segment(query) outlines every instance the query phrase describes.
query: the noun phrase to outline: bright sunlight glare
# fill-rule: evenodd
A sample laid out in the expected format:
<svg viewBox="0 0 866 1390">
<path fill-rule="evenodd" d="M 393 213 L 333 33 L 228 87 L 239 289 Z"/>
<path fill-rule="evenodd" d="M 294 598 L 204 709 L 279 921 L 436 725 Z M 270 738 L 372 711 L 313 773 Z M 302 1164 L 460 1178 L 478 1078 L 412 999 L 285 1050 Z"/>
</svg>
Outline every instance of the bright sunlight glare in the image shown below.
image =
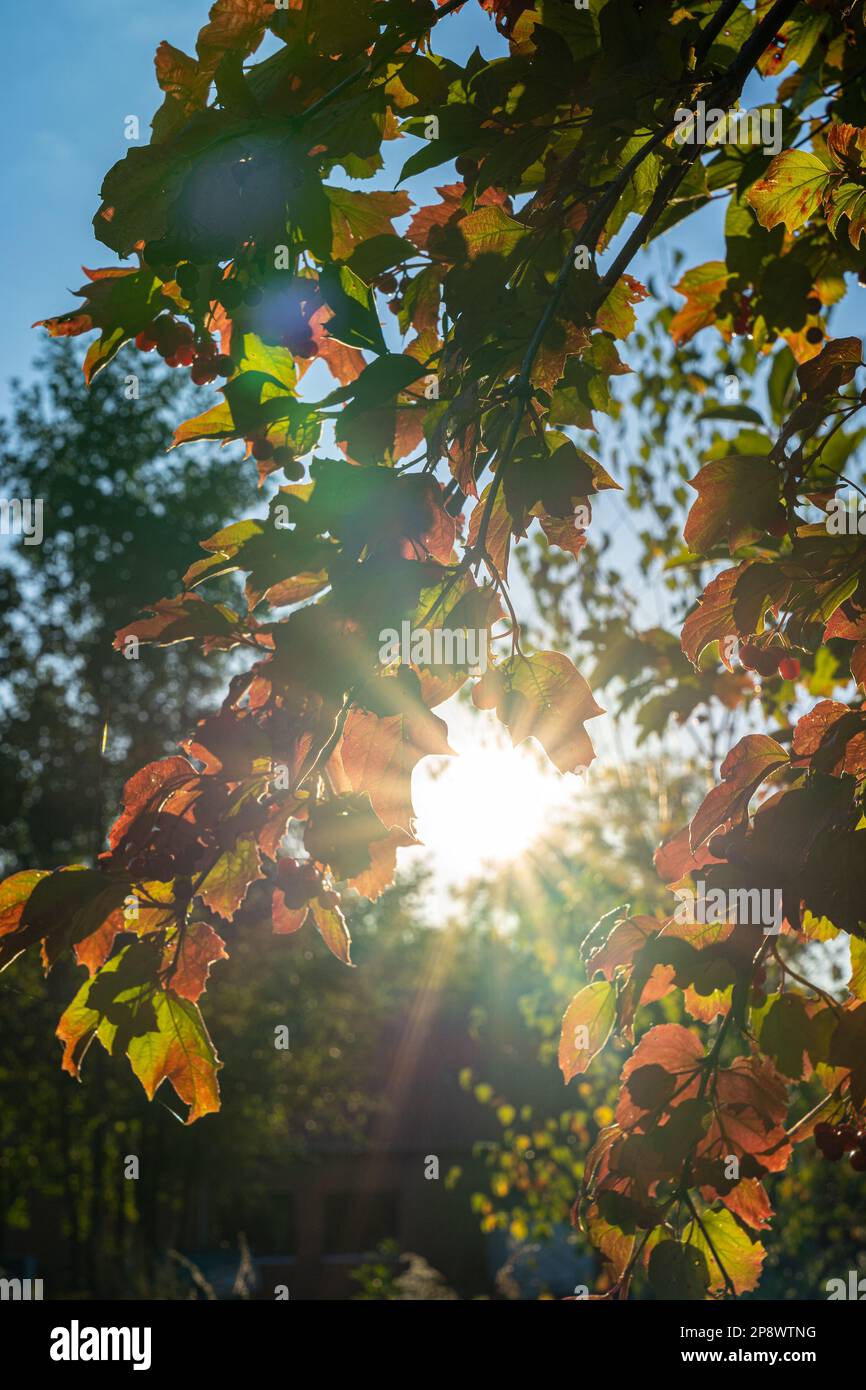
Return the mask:
<svg viewBox="0 0 866 1390">
<path fill-rule="evenodd" d="M 449 740 L 459 756 L 425 759 L 418 770 L 413 789 L 417 818 L 417 833 L 439 872 L 453 882 L 465 881 L 481 870 L 514 861 L 538 841 L 580 789 L 580 780 L 572 775 L 560 776 L 537 747 L 528 741 L 514 749 L 493 715 L 474 713 L 465 729 L 460 719 L 449 724 Z"/>
</svg>

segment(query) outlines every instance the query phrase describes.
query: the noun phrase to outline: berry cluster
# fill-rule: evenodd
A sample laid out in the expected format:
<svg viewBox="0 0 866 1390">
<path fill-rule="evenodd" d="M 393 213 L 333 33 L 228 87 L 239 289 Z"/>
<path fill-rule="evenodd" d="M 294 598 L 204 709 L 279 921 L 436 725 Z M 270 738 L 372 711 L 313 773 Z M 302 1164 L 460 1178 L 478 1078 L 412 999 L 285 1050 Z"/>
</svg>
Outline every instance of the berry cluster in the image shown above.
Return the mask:
<svg viewBox="0 0 866 1390">
<path fill-rule="evenodd" d="M 814 1134 L 817 1147 L 823 1157 L 832 1162 L 837 1162 L 846 1154 L 850 1154 L 850 1166 L 857 1172 L 866 1171 L 866 1129 L 858 1128 L 849 1123 L 835 1124 L 821 1122 L 815 1125 Z"/>
<path fill-rule="evenodd" d="M 801 668 L 799 659 L 785 654 L 783 650 L 777 647 L 761 647 L 754 643 L 746 643 L 739 649 L 739 658 L 743 667 L 754 671 L 765 679 L 778 674 L 785 680 L 794 680 L 799 677 Z"/>
<path fill-rule="evenodd" d="M 289 857 L 283 857 L 277 863 L 277 882 L 284 896 L 287 908 L 296 910 L 305 906 L 312 898 L 316 898 L 324 908 L 333 908 L 339 903 L 338 895 L 332 890 L 323 886 L 322 871 L 310 860 L 299 860 Z"/>
<path fill-rule="evenodd" d="M 167 313 L 160 316 L 139 333 L 135 339 L 136 345 L 141 351 L 148 352 L 156 350 L 170 367 L 187 366 L 191 368 L 191 378 L 197 386 L 211 383 L 217 376 L 228 377 L 234 372 L 234 364 L 228 355 L 219 353 L 212 339 L 208 335 L 197 342 L 190 326 Z"/>
<path fill-rule="evenodd" d="M 298 462 L 292 449 L 285 445 L 276 446 L 264 436 L 251 439 L 251 452 L 254 459 L 260 463 L 272 463 L 272 469 L 282 469 L 289 482 L 299 481 L 304 475 L 304 466 Z"/>
</svg>

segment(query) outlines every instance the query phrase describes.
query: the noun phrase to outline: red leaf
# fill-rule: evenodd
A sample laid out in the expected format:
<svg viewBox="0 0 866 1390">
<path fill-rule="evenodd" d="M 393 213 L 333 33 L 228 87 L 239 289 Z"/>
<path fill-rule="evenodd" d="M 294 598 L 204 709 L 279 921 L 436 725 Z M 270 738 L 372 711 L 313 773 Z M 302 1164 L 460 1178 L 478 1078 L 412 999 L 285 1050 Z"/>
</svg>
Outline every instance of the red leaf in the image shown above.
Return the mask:
<svg viewBox="0 0 866 1390">
<path fill-rule="evenodd" d="M 185 757 L 173 756 L 149 763 L 133 775 L 126 783 L 123 790 L 123 811 L 111 827 L 108 838 L 110 847 L 115 849 L 128 831 L 138 815 L 146 808 L 154 812 L 160 809 L 171 795 L 183 787 L 198 785 L 199 778 L 192 765 Z"/>
<path fill-rule="evenodd" d="M 721 767 L 722 783 L 711 790 L 699 808 L 690 825 L 690 845 L 694 851 L 720 826 L 727 821 L 740 821 L 746 814 L 749 803 L 757 788 L 769 774 L 789 761 L 788 755 L 783 747 L 767 735 L 747 735 L 729 752 Z"/>
<path fill-rule="evenodd" d="M 174 993 L 194 1003 L 205 990 L 211 965 L 218 960 L 229 958 L 223 939 L 204 921 L 194 921 L 186 925 L 176 963 L 172 954 L 170 984 Z M 168 955 L 173 953 L 173 947 L 169 947 Z"/>
</svg>

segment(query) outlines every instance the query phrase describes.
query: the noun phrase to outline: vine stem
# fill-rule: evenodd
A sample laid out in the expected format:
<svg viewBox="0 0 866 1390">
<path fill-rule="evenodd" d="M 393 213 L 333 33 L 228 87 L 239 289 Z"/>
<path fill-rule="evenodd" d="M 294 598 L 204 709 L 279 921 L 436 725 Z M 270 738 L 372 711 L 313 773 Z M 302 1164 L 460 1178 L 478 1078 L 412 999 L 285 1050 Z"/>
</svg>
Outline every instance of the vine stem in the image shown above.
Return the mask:
<svg viewBox="0 0 866 1390">
<path fill-rule="evenodd" d="M 772 950 L 772 955 L 784 973 L 788 973 L 796 981 L 819 996 L 827 1005 L 840 1015 L 844 1012 L 841 1005 L 817 985 L 801 975 L 791 967 L 789 963 L 782 958 L 779 952 L 777 943 L 773 943 Z"/>
<path fill-rule="evenodd" d="M 786 1132 L 788 1140 L 796 1142 L 796 1135 L 804 1128 L 819 1114 L 830 1106 L 840 1092 L 843 1083 L 839 1082 L 833 1091 L 824 1097 L 804 1116 L 798 1121 Z"/>
</svg>

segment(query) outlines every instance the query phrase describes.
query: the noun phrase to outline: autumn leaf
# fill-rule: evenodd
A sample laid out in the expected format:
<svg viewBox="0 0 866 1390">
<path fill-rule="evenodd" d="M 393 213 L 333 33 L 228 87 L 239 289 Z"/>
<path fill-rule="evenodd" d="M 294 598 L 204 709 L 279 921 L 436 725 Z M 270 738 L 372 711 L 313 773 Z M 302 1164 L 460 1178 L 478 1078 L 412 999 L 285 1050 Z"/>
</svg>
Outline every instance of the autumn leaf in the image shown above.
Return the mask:
<svg viewBox="0 0 866 1390">
<path fill-rule="evenodd" d="M 857 367 L 861 364 L 862 346 L 860 339 L 855 336 L 826 342 L 818 355 L 797 368 L 798 381 L 805 396 L 810 399 L 819 399 L 838 392 L 842 386 L 853 380 Z"/>
<path fill-rule="evenodd" d="M 139 815 L 146 810 L 152 813 L 171 800 L 174 795 L 182 790 L 197 785 L 198 779 L 193 766 L 188 759 L 178 756 L 172 756 L 147 764 L 127 780 L 122 793 L 123 810 L 112 826 L 109 835 L 109 844 L 112 849 L 117 848 Z"/>
<path fill-rule="evenodd" d="M 37 870 L 26 870 L 12 875 L 0 884 L 0 937 L 16 930 L 19 924 L 22 913 L 36 885 L 47 876 L 47 871 Z"/>
<path fill-rule="evenodd" d="M 368 192 L 325 185 L 324 191 L 331 207 L 332 241 L 331 253 L 335 261 L 348 260 L 355 250 L 376 237 L 395 234 L 392 220 L 408 212 L 410 206 L 409 195 L 404 191 L 389 192 L 385 191 Z"/>
<path fill-rule="evenodd" d="M 749 455 L 732 455 L 707 463 L 689 483 L 699 494 L 689 513 L 683 533 L 687 545 L 697 553 L 707 554 L 721 541 L 727 541 L 730 552 L 757 539 L 773 520 L 779 504 L 779 476 L 775 465 L 767 458 Z"/>
<path fill-rule="evenodd" d="M 708 793 L 690 824 L 690 843 L 693 850 L 703 843 L 713 831 L 725 822 L 741 820 L 756 789 L 770 774 L 788 762 L 788 754 L 778 742 L 767 735 L 745 735 L 727 755 L 720 770 L 722 781 Z"/>
<path fill-rule="evenodd" d="M 805 150 L 787 150 L 776 156 L 771 162 L 764 176 L 753 185 L 746 195 L 755 211 L 762 226 L 769 230 L 782 223 L 789 232 L 795 232 L 807 222 L 819 208 L 822 198 L 830 183 L 830 175 L 827 164 L 816 155 Z"/>
<path fill-rule="evenodd" d="M 217 960 L 229 958 L 225 943 L 207 922 L 193 921 L 186 924 L 176 941 L 168 949 L 169 960 L 168 975 L 173 993 L 195 1004 L 206 988 L 210 968 Z"/>
<path fill-rule="evenodd" d="M 674 288 L 680 294 L 686 297 L 686 302 L 673 317 L 670 324 L 670 333 L 677 346 L 682 346 L 703 328 L 712 325 L 716 320 L 717 306 L 731 276 L 724 262 L 712 261 L 688 271 Z"/>
<path fill-rule="evenodd" d="M 240 837 L 232 847 L 221 854 L 209 871 L 198 889 L 198 895 L 206 906 L 227 920 L 231 920 L 242 904 L 251 883 L 264 877 L 257 843 L 254 834 Z"/>
<path fill-rule="evenodd" d="M 648 1110 L 655 1107 L 639 1103 L 630 1089 L 630 1079 L 652 1067 L 673 1078 L 675 1085 L 664 1095 L 664 1102 L 668 1107 L 684 1104 L 698 1095 L 700 1070 L 704 1061 L 704 1047 L 692 1031 L 678 1024 L 662 1024 L 652 1028 L 645 1034 L 624 1066 L 622 1073 L 626 1086 L 621 1093 L 617 1114 L 617 1123 L 624 1127 L 631 1127 Z"/>
<path fill-rule="evenodd" d="M 97 930 L 123 902 L 130 889 L 129 878 L 79 866 L 72 866 L 22 883 L 8 880 L 4 888 L 9 895 L 9 904 L 4 915 L 5 932 L 0 937 L 0 970 L 5 969 L 24 949 L 41 940 L 44 966 L 49 969 L 62 953 Z M 20 896 L 25 887 L 30 888 L 25 902 Z"/>
<path fill-rule="evenodd" d="M 593 745 L 585 730 L 585 721 L 605 713 L 593 697 L 588 683 L 565 655 L 554 652 L 542 652 L 529 657 L 515 655 L 501 668 L 507 687 L 497 703 L 497 716 L 508 728 L 515 746 L 531 736 L 537 740 L 560 772 L 572 772 L 581 767 L 588 767 L 595 757 Z"/>
<path fill-rule="evenodd" d="M 320 898 L 313 898 L 310 903 L 310 914 L 320 935 L 331 953 L 340 961 L 348 965 L 352 964 L 350 955 L 351 937 L 344 916 L 338 905 L 323 904 Z"/>
<path fill-rule="evenodd" d="M 411 795 L 412 772 L 422 757 L 431 754 L 453 754 L 447 740 L 447 725 L 431 713 L 419 718 L 399 714 L 382 716 L 354 709 L 348 717 L 340 748 L 340 759 L 351 786 L 357 793 L 366 793 L 378 818 L 384 827 L 411 831 L 414 814 Z"/>
<path fill-rule="evenodd" d="M 574 1076 L 586 1072 L 591 1062 L 604 1046 L 612 1032 L 616 1011 L 616 991 L 607 981 L 599 981 L 580 990 L 569 1005 L 563 1019 L 558 1058 L 564 1080 L 567 1084 Z"/>
<path fill-rule="evenodd" d="M 150 610 L 152 617 L 143 617 L 118 630 L 115 636 L 114 647 L 121 652 L 125 651 L 129 638 L 141 643 L 155 643 L 162 646 L 189 640 L 202 640 L 205 650 L 228 649 L 240 640 L 238 615 L 226 605 L 207 603 L 196 594 L 181 594 L 176 599 L 158 600 Z"/>
<path fill-rule="evenodd" d="M 631 275 L 623 275 L 615 285 L 596 315 L 596 327 L 610 333 L 614 338 L 626 339 L 636 326 L 635 305 L 643 301 L 648 295 L 647 289 Z"/>
<path fill-rule="evenodd" d="M 128 1048 L 128 1056 L 133 1070 L 151 1101 L 164 1080 L 168 1080 L 182 1102 L 188 1106 L 187 1124 L 219 1109 L 219 1093 L 217 1073 L 221 1065 L 197 1006 L 188 1000 L 181 998 L 170 990 L 157 990 L 153 998 L 157 1029 L 132 1038 Z"/>
<path fill-rule="evenodd" d="M 90 270 L 83 268 L 91 283 L 75 292 L 83 301 L 81 308 L 56 317 L 38 321 L 33 327 L 45 327 L 52 337 L 76 336 L 99 328 L 101 337 L 89 347 L 84 362 L 84 374 L 88 385 L 99 371 L 113 359 L 122 346 L 148 326 L 168 302 L 162 298 L 162 286 L 152 272 L 146 269 L 114 269 Z"/>
<path fill-rule="evenodd" d="M 507 214 L 499 205 L 480 208 L 461 219 L 457 225 L 466 247 L 468 256 L 472 260 L 482 255 L 508 255 L 517 247 L 527 231 L 525 226 Z"/>
</svg>

